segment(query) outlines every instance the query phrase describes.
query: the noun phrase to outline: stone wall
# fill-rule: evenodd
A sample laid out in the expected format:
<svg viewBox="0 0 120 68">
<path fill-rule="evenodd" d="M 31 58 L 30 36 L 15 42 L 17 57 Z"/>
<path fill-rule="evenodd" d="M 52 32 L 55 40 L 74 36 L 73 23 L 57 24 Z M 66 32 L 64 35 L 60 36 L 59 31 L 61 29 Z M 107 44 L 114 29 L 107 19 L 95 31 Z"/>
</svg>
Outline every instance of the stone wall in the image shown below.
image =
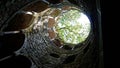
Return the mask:
<svg viewBox="0 0 120 68">
<path fill-rule="evenodd" d="M 102 59 L 99 58 L 99 52 L 100 54 L 99 47 L 100 45 L 101 47 L 99 40 L 100 40 L 99 38 L 99 34 L 97 30 L 100 28 L 96 27 L 99 25 L 95 23 L 99 21 L 97 20 L 94 21 L 93 29 L 94 29 L 93 32 L 94 36 L 93 36 L 91 41 L 89 43 L 85 48 L 81 50 L 81 52 L 75 55 L 72 55 L 68 56 L 70 55 L 64 56 L 63 54 L 62 58 L 59 59 L 58 57 L 57 60 L 53 54 L 53 58 L 54 57 L 53 59 L 50 55 L 49 57 L 51 49 L 48 47 L 46 46 L 49 46 L 49 43 L 45 43 L 45 41 L 42 37 L 42 36 L 38 35 L 41 37 L 36 37 L 37 38 L 42 41 L 39 42 L 40 46 L 36 46 L 38 45 L 36 44 L 34 40 L 30 41 L 32 40 L 26 40 L 29 41 L 29 43 L 24 44 L 24 45 L 19 51 L 18 49 L 18 53 L 16 52 L 18 54 L 24 55 L 29 58 L 32 62 L 33 63 L 31 68 L 100 68 L 99 65 L 100 63 L 98 62 Z M 4 24 L 14 13 L 27 4 L 35 0 L 1 0 L 0 3 L 0 29 Z M 36 45 L 30 45 L 34 43 L 30 43 L 30 42 L 34 42 Z M 96 11 L 92 9 L 94 8 L 90 8 L 91 11 Z M 35 39 L 35 33 L 34 35 L 33 33 L 31 37 L 34 36 Z M 48 58 L 49 58 L 51 57 L 51 59 L 48 60 Z M 85 2 L 87 3 L 88 3 L 90 2 Z M 48 62 L 49 60 L 50 62 L 50 63 Z M 76 3 L 78 2 L 73 2 Z M 46 57 L 43 56 L 48 56 Z M 72 60 L 70 61 L 67 60 Z M 87 0 L 89 1 L 91 0 Z M 92 19 L 94 20 L 94 18 Z M 34 38 L 30 38 L 32 39 Z M 84 2 L 83 0 L 82 1 Z M 59 61 L 60 60 L 62 61 Z"/>
</svg>

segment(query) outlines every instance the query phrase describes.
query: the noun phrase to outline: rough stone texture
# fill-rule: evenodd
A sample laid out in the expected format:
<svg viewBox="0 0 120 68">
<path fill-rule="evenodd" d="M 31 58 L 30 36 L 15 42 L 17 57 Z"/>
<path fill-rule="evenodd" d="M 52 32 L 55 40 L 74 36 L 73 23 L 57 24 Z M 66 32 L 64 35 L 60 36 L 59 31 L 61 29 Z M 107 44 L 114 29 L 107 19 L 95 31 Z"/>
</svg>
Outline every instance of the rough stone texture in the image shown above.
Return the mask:
<svg viewBox="0 0 120 68">
<path fill-rule="evenodd" d="M 72 56 L 72 54 L 70 55 L 64 54 L 58 53 L 57 49 L 53 48 L 54 49 L 51 49 L 49 44 L 51 43 L 47 41 L 44 41 L 47 39 L 43 37 L 45 36 L 40 35 L 42 34 L 40 33 L 34 32 L 28 35 L 26 35 L 25 43 L 24 43 L 23 47 L 16 52 L 18 54 L 24 55 L 30 59 L 33 64 L 32 64 L 31 68 L 99 68 L 98 66 L 100 58 L 99 60 L 99 44 L 97 40 L 99 40 L 97 36 L 98 36 L 95 30 L 93 30 L 93 34 L 95 34 L 95 35 L 92 39 L 92 40 L 87 46 L 85 49 L 79 50 L 82 51 L 77 54 L 76 55 L 74 60 L 72 61 L 74 62 L 69 63 L 63 62 L 68 58 L 66 57 Z M 0 29 L 3 24 L 4 26 L 3 22 L 4 23 L 17 11 L 25 5 L 35 0 L 1 0 L 0 3 Z M 57 54 L 61 56 L 58 58 L 53 57 L 49 55 L 51 52 Z M 96 27 L 93 28 L 97 29 Z M 96 25 L 97 24 L 93 25 L 96 26 Z M 41 41 L 38 41 L 39 40 Z M 70 59 L 71 61 L 71 58 Z"/>
<path fill-rule="evenodd" d="M 0 3 L 0 27 L 6 20 L 7 22 L 7 18 L 8 19 L 17 11 L 27 4 L 33 1 L 34 0 L 1 0 Z"/>
</svg>

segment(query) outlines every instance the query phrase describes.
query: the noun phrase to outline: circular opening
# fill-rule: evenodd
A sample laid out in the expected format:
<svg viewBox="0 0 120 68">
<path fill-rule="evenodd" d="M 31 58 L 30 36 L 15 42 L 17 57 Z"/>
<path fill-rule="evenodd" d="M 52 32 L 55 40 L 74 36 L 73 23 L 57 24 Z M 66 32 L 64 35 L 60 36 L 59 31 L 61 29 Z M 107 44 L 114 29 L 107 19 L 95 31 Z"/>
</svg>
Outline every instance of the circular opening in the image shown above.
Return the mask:
<svg viewBox="0 0 120 68">
<path fill-rule="evenodd" d="M 86 39 L 88 36 L 90 32 L 91 26 L 90 22 L 87 16 L 83 13 L 78 10 L 74 9 L 76 10 L 69 10 L 63 13 L 58 17 L 57 24 L 55 27 L 56 31 L 57 34 L 59 39 L 65 44 L 73 44 L 73 45 L 81 43 L 86 40 Z"/>
</svg>

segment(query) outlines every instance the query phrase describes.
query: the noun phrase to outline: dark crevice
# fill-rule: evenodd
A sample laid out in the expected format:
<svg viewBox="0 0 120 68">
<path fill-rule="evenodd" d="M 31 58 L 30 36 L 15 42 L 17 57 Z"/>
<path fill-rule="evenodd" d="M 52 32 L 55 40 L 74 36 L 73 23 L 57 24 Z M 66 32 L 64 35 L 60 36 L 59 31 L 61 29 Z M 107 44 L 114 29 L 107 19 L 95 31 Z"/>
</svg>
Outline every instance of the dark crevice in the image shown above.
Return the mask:
<svg viewBox="0 0 120 68">
<path fill-rule="evenodd" d="M 71 55 L 73 56 L 68 56 L 65 60 L 64 62 L 63 60 L 63 64 L 66 64 L 74 62 L 75 59 L 77 55 Z"/>
<path fill-rule="evenodd" d="M 88 44 L 86 48 L 85 48 L 83 52 L 84 54 L 88 51 L 90 44 Z"/>
<path fill-rule="evenodd" d="M 57 58 L 61 57 L 60 56 L 54 53 L 51 53 L 50 56 Z"/>
<path fill-rule="evenodd" d="M 14 34 L 7 34 L 0 36 L 0 53 L 1 55 L 0 56 L 1 58 L 11 54 L 15 51 L 16 51 L 21 48 L 24 42 L 25 36 L 23 33 L 14 33 L 16 34 L 12 33 Z"/>
<path fill-rule="evenodd" d="M 32 64 L 30 60 L 26 57 L 21 55 L 17 55 L 19 56 L 13 56 L 5 60 L 0 62 L 0 68 L 30 68 Z"/>
<path fill-rule="evenodd" d="M 63 49 L 69 50 L 73 49 L 67 45 L 65 45 L 64 44 Z"/>
</svg>

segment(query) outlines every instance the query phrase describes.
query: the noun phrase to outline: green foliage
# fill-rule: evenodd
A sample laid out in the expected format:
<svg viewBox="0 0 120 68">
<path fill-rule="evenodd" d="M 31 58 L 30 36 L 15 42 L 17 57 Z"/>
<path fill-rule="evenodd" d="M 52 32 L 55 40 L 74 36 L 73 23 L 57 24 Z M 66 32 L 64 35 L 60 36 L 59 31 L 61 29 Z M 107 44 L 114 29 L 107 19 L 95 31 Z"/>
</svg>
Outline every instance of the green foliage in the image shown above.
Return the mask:
<svg viewBox="0 0 120 68">
<path fill-rule="evenodd" d="M 63 39 L 61 40 L 65 42 L 63 43 L 73 44 L 77 44 L 82 42 L 87 38 L 83 36 L 85 34 L 79 32 L 82 30 L 83 30 L 84 25 L 83 27 L 80 23 L 80 22 L 77 21 L 80 17 L 81 16 L 80 11 L 76 10 L 71 10 L 69 11 L 68 11 L 62 14 L 60 17 L 58 21 L 58 26 L 57 24 L 56 29 L 58 33 L 58 37 L 61 39 Z"/>
</svg>

